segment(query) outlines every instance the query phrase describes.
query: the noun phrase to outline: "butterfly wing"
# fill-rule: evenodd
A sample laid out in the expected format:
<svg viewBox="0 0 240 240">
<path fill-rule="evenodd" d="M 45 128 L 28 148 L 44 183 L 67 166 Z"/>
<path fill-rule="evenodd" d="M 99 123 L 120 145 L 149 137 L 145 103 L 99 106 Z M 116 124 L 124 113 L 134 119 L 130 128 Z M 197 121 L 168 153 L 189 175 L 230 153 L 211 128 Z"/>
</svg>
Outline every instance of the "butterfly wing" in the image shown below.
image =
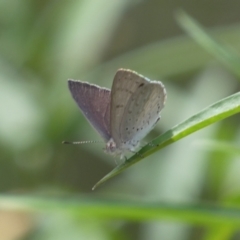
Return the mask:
<svg viewBox="0 0 240 240">
<path fill-rule="evenodd" d="M 122 121 L 120 127 L 120 137 L 122 142 L 128 144 L 130 148 L 137 146 L 140 140 L 144 138 L 153 128 L 156 124 L 160 118 L 160 113 L 164 106 L 166 98 L 166 92 L 164 87 L 162 83 L 157 81 L 150 81 L 145 78 L 145 83 L 140 85 L 138 89 L 133 93 L 126 106 L 123 114 Z"/>
<path fill-rule="evenodd" d="M 91 124 L 107 142 L 110 138 L 110 93 L 111 93 L 109 89 L 99 87 L 99 86 L 76 80 L 69 79 L 68 82 L 69 89 L 72 96 L 78 105 L 84 115 Z"/>
<path fill-rule="evenodd" d="M 111 93 L 111 108 L 110 112 L 111 116 L 110 126 L 111 134 L 118 148 L 127 144 L 129 149 L 134 148 L 137 144 L 155 125 L 160 118 L 159 114 L 165 104 L 166 93 L 165 89 L 161 82 L 151 81 L 136 72 L 129 70 L 119 69 L 115 76 Z"/>
</svg>

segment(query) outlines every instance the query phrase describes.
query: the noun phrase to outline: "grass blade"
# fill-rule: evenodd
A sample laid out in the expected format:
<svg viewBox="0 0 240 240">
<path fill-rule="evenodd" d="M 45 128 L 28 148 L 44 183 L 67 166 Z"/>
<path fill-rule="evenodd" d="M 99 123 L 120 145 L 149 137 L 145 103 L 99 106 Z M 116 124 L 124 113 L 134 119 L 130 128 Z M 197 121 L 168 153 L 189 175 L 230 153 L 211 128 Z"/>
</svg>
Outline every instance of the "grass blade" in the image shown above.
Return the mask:
<svg viewBox="0 0 240 240">
<path fill-rule="evenodd" d="M 224 64 L 234 73 L 239 77 L 240 77 L 240 58 L 234 51 L 223 44 L 222 44 L 218 42 L 209 35 L 203 28 L 203 27 L 192 18 L 184 12 L 180 11 L 181 12 L 178 12 L 176 16 L 179 23 L 182 28 L 198 43 L 209 52 L 212 54 Z"/>
<path fill-rule="evenodd" d="M 162 220 L 186 222 L 186 223 L 202 225 L 219 224 L 224 224 L 224 226 L 240 226 L 240 208 L 233 206 L 225 206 L 209 204 L 182 204 L 158 202 L 130 201 L 126 201 L 95 199 L 84 197 L 64 198 L 60 198 L 33 196 L 20 196 L 0 195 L 0 209 L 2 210 L 21 211 L 33 213 L 45 213 L 52 214 L 57 213 L 68 214 L 85 218 L 92 218 L 92 217 L 104 219 L 123 219 L 133 221 Z"/>
<path fill-rule="evenodd" d="M 126 161 L 115 168 L 98 182 L 93 188 L 93 190 L 98 186 L 109 179 L 115 176 L 137 162 L 172 143 L 173 143 L 194 132 L 237 113 L 240 112 L 240 93 L 237 93 L 223 99 L 208 107 L 178 125 L 174 127 L 155 139 L 151 142 L 145 146 L 137 153 Z"/>
</svg>

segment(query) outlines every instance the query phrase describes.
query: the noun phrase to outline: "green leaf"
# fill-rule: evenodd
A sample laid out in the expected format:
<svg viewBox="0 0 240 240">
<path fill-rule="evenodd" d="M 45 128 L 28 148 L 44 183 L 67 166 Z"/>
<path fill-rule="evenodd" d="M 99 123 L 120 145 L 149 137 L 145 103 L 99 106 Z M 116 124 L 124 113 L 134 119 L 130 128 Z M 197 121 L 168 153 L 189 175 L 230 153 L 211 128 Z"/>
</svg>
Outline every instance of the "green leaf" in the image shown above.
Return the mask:
<svg viewBox="0 0 240 240">
<path fill-rule="evenodd" d="M 126 161 L 115 168 L 98 182 L 93 188 L 93 190 L 98 186 L 109 179 L 118 174 L 129 167 L 134 164 L 153 153 L 167 146 L 172 143 L 173 143 L 194 132 L 237 113 L 240 112 L 240 93 L 236 93 L 226 98 L 221 100 L 199 112 L 183 122 L 174 127 L 155 139 L 151 142 L 145 146 L 137 153 Z"/>
</svg>

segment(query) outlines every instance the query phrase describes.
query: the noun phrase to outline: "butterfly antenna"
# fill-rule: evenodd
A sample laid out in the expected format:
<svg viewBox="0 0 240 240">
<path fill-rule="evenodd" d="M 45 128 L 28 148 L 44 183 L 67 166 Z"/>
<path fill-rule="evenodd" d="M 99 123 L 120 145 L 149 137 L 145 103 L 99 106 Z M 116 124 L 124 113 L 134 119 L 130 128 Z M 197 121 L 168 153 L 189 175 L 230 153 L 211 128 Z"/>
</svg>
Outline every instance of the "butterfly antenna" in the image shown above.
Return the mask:
<svg viewBox="0 0 240 240">
<path fill-rule="evenodd" d="M 96 143 L 102 143 L 102 141 L 94 140 L 90 140 L 88 141 L 79 141 L 73 142 L 67 141 L 63 141 L 62 144 L 81 144 Z"/>
</svg>

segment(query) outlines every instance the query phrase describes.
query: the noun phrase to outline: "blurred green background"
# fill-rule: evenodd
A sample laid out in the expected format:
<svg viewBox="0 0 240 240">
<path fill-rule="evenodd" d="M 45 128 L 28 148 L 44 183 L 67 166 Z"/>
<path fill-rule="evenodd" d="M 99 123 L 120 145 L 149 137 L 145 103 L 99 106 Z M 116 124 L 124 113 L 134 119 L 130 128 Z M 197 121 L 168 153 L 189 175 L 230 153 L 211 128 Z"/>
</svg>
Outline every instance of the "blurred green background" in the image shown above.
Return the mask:
<svg viewBox="0 0 240 240">
<path fill-rule="evenodd" d="M 91 127 L 81 113 L 70 95 L 67 85 L 67 78 L 78 79 L 110 88 L 117 68 L 130 68 L 152 79 L 162 80 L 167 90 L 168 97 L 160 122 L 143 142 L 145 143 L 216 101 L 236 92 L 239 88 L 239 79 L 226 67 L 189 37 L 179 25 L 174 14 L 180 9 L 185 11 L 206 28 L 211 35 L 237 53 L 240 49 L 239 1 L 210 0 L 206 1 L 109 0 L 31 1 L 0 0 L 0 192 L 0 240 L 19 239 L 23 240 L 62 239 L 120 239 L 183 240 L 240 239 L 238 227 L 210 224 L 203 225 L 171 219 L 146 219 L 142 221 L 126 219 L 122 217 L 114 218 L 95 217 L 86 210 L 85 216 L 80 216 L 83 209 L 74 209 L 66 214 L 61 212 L 56 200 L 56 210 L 52 211 L 55 207 L 54 202 L 39 209 L 29 211 L 16 207 L 20 202 L 28 206 L 28 199 L 19 201 L 18 197 L 23 196 L 38 198 L 63 200 L 67 209 L 75 200 L 85 204 L 92 200 L 96 213 L 102 209 L 98 202 L 107 204 L 109 200 L 140 201 L 179 204 L 206 203 L 240 205 L 240 166 L 238 145 L 240 141 L 239 118 L 235 116 L 204 129 L 150 156 L 95 190 L 91 190 L 93 185 L 121 161 L 103 153 L 104 143 L 80 145 L 61 145 L 62 140 L 101 140 L 99 135 Z M 8 195 L 14 204 L 9 204 Z"/>
</svg>

